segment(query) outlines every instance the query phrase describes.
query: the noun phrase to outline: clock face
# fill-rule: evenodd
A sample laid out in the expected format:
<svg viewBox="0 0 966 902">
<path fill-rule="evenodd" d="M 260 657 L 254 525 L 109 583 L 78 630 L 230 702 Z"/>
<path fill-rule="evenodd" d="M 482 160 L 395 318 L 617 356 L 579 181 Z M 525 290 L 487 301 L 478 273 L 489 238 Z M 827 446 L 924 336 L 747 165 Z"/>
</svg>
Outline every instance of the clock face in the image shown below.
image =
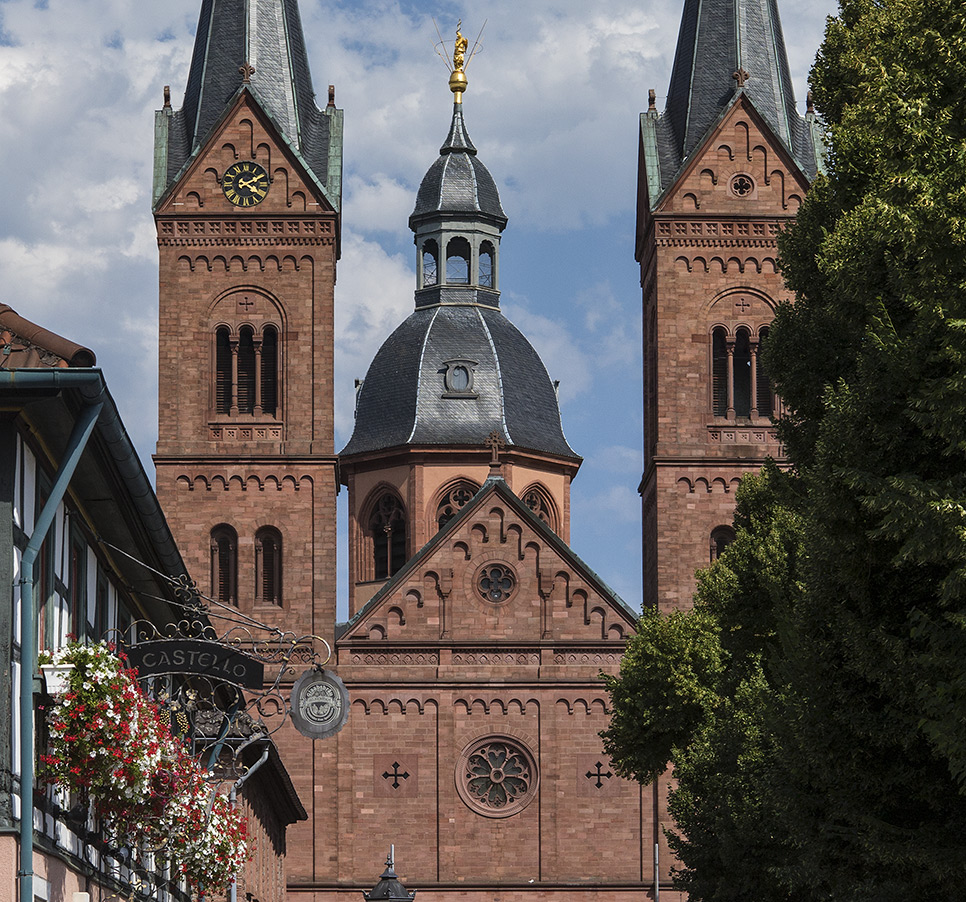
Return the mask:
<svg viewBox="0 0 966 902">
<path fill-rule="evenodd" d="M 226 169 L 222 179 L 222 185 L 225 196 L 233 205 L 244 207 L 254 206 L 261 202 L 267 194 L 269 189 L 269 181 L 268 174 L 264 168 L 255 162 L 244 161 L 234 163 Z"/>
</svg>

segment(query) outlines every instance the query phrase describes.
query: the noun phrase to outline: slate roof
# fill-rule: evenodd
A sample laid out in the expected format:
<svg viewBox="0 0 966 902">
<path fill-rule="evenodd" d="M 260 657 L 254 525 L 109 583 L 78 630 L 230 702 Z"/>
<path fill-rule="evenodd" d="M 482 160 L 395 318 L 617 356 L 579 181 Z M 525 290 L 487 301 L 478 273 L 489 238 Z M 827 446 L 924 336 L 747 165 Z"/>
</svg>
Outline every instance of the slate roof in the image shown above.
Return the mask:
<svg viewBox="0 0 966 902">
<path fill-rule="evenodd" d="M 417 194 L 416 204 L 409 221 L 410 227 L 415 230 L 416 226 L 428 219 L 438 218 L 442 214 L 471 214 L 494 224 L 502 230 L 507 222 L 495 182 L 485 166 L 478 158 L 476 149 L 466 131 L 461 104 L 456 102 L 449 134 L 440 151 L 440 155 L 424 176 Z"/>
<path fill-rule="evenodd" d="M 243 83 L 239 67 L 247 62 L 255 68 L 250 84 L 251 91 L 321 184 L 328 185 L 330 130 L 330 118 L 316 106 L 297 0 L 203 0 L 192 60 L 182 108 L 171 116 L 167 127 L 166 172 L 161 174 L 166 189 L 175 179 L 194 152 L 203 145 Z"/>
<path fill-rule="evenodd" d="M 684 8 L 665 112 L 659 117 L 645 117 L 652 124 L 660 172 L 659 192 L 652 192 L 651 204 L 676 178 L 685 162 L 731 105 L 739 91 L 743 91 L 807 177 L 813 179 L 818 169 L 816 139 L 808 122 L 797 113 L 778 7 L 777 0 L 685 0 Z M 733 74 L 744 68 L 750 77 L 740 88 Z"/>
<path fill-rule="evenodd" d="M 410 445 L 482 447 L 488 435 L 495 429 L 510 446 L 580 460 L 564 438 L 556 394 L 542 360 L 524 336 L 497 309 L 476 304 L 444 304 L 416 309 L 391 335 L 376 354 L 358 396 L 354 432 L 341 455 L 351 455 Z M 463 360 L 474 363 L 472 389 L 464 395 L 447 394 L 444 382 L 445 362 Z"/>
<path fill-rule="evenodd" d="M 400 586 L 405 584 L 426 559 L 449 540 L 492 494 L 496 494 L 532 527 L 543 540 L 553 548 L 591 583 L 602 596 L 632 624 L 636 624 L 640 616 L 543 521 L 513 492 L 501 476 L 490 476 L 477 493 L 395 574 L 384 584 L 362 608 L 346 622 L 336 626 L 336 641 L 345 636 L 371 613 Z"/>
</svg>

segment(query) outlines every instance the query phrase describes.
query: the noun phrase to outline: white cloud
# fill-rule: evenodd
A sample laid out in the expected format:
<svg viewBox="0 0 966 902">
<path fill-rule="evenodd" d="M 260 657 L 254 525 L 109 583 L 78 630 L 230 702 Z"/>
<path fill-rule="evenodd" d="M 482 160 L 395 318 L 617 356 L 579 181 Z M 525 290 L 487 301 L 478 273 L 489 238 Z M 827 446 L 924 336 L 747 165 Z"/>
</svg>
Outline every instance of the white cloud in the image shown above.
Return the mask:
<svg viewBox="0 0 966 902">
<path fill-rule="evenodd" d="M 612 446 L 635 448 L 640 434 L 640 292 L 631 246 L 636 178 L 638 117 L 653 86 L 663 109 L 683 0 L 615 0 L 605 6 L 575 0 L 538 3 L 490 0 L 482 50 L 470 65 L 465 120 L 483 161 L 495 176 L 510 220 L 502 257 L 529 253 L 516 285 L 503 281 L 505 311 L 535 346 L 560 384 L 566 430 L 588 459 L 574 493 L 574 535 L 593 537 L 582 553 L 615 586 L 639 584 L 639 542 L 613 557 L 615 515 L 628 537 L 637 513 L 635 469 Z M 156 408 L 157 251 L 150 212 L 154 113 L 167 83 L 180 107 L 200 4 L 197 0 L 47 0 L 1 0 L 0 13 L 0 168 L 6 179 L 0 218 L 0 270 L 5 302 L 44 325 L 94 347 L 142 455 L 153 449 Z M 362 378 L 376 349 L 413 308 L 414 256 L 406 223 L 419 183 L 446 135 L 452 108 L 445 67 L 434 53 L 434 14 L 447 41 L 453 40 L 454 6 L 440 2 L 417 4 L 400 0 L 300 0 L 314 81 L 323 104 L 327 84 L 336 83 L 338 104 L 345 109 L 344 242 L 337 287 L 336 409 L 339 433 L 345 441 L 352 425 L 352 378 Z M 806 75 L 834 0 L 780 0 L 794 84 L 803 107 Z M 475 10 L 464 31 L 474 40 L 483 16 Z M 554 255 L 548 235 L 570 250 Z"/>
</svg>

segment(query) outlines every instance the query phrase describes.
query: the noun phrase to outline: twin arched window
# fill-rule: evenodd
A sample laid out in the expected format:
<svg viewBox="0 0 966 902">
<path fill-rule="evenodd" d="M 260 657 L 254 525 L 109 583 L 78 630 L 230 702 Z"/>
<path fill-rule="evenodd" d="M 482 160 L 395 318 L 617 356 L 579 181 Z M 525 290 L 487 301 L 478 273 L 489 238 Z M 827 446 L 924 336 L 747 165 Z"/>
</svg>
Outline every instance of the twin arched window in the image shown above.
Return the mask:
<svg viewBox="0 0 966 902">
<path fill-rule="evenodd" d="M 236 532 L 229 524 L 220 524 L 211 530 L 210 537 L 211 572 L 211 597 L 223 604 L 238 605 L 238 537 Z M 255 603 L 282 605 L 282 538 L 278 530 L 273 527 L 263 527 L 255 533 Z"/>
<path fill-rule="evenodd" d="M 373 578 L 377 580 L 388 578 L 400 570 L 407 561 L 407 543 L 406 516 L 402 503 L 395 494 L 387 492 L 380 496 L 374 505 L 368 518 L 367 531 L 372 543 Z"/>
<path fill-rule="evenodd" d="M 774 409 L 773 393 L 760 358 L 760 353 L 768 334 L 767 326 L 761 329 L 755 338 L 746 327 L 739 327 L 731 337 L 723 326 L 719 326 L 712 331 L 712 405 L 714 417 L 738 418 L 772 417 Z"/>
<path fill-rule="evenodd" d="M 250 325 L 242 325 L 235 334 L 226 326 L 218 326 L 215 335 L 215 372 L 214 376 L 215 398 L 215 412 L 220 415 L 277 417 L 279 406 L 279 334 L 275 325 L 266 325 L 258 334 Z"/>
</svg>

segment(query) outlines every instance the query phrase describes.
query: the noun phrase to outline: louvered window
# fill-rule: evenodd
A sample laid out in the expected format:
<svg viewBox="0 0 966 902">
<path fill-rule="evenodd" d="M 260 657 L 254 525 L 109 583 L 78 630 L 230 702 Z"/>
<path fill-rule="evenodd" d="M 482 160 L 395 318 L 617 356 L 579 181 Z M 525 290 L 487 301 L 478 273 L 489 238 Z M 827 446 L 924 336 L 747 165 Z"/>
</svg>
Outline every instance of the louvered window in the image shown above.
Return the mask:
<svg viewBox="0 0 966 902">
<path fill-rule="evenodd" d="M 271 326 L 265 328 L 263 335 L 261 353 L 261 402 L 262 412 L 267 415 L 275 416 L 277 412 L 278 396 L 278 332 Z"/>
<path fill-rule="evenodd" d="M 266 527 L 257 531 L 255 539 L 256 563 L 256 599 L 263 603 L 282 605 L 282 541 L 280 533 L 272 527 Z"/>
<path fill-rule="evenodd" d="M 760 330 L 757 351 L 756 388 L 756 398 L 759 417 L 771 417 L 774 413 L 774 406 L 773 393 L 768 376 L 762 361 L 762 350 L 768 336 L 768 328 Z"/>
<path fill-rule="evenodd" d="M 232 527 L 224 523 L 212 529 L 210 536 L 211 571 L 211 593 L 213 598 L 224 604 L 237 604 L 237 535 Z"/>
<path fill-rule="evenodd" d="M 243 414 L 253 414 L 255 405 L 255 352 L 252 329 L 248 327 L 240 329 L 238 353 L 238 413 Z"/>
<path fill-rule="evenodd" d="M 713 333 L 712 340 L 712 382 L 713 410 L 714 416 L 723 417 L 727 416 L 728 400 L 728 359 L 725 330 L 721 328 L 716 328 Z"/>
<path fill-rule="evenodd" d="M 216 372 L 215 376 L 216 406 L 217 413 L 222 414 L 230 413 L 233 398 L 232 383 L 232 354 L 228 327 L 220 327 L 216 333 Z"/>
</svg>

